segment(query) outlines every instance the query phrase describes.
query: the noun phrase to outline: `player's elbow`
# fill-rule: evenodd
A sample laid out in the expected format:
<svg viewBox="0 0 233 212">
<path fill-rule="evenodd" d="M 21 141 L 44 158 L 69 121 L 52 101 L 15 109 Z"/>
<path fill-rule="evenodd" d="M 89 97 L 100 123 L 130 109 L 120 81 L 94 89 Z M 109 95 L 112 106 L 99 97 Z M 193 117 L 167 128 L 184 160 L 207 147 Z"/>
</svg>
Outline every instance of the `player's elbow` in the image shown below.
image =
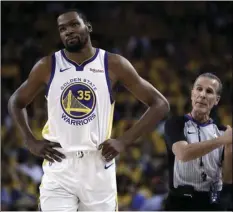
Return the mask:
<svg viewBox="0 0 233 212">
<path fill-rule="evenodd" d="M 8 102 L 8 110 L 11 115 L 12 110 L 15 108 L 24 108 L 24 106 L 18 103 L 20 102 L 16 100 L 19 99 L 17 97 L 17 93 L 16 92 L 13 94 L 12 95 L 9 99 Z"/>
<path fill-rule="evenodd" d="M 12 109 L 15 104 L 16 100 L 15 102 L 15 95 L 14 94 L 9 98 L 8 103 L 8 110 L 11 115 L 11 113 Z"/>
<path fill-rule="evenodd" d="M 170 111 L 170 105 L 167 99 L 164 97 L 162 100 L 164 107 L 166 111 L 166 113 L 169 113 Z"/>
<path fill-rule="evenodd" d="M 161 112 L 165 114 L 169 113 L 170 109 L 170 105 L 167 99 L 163 96 L 159 96 L 156 101 L 156 104 L 160 106 L 161 110 Z"/>
</svg>

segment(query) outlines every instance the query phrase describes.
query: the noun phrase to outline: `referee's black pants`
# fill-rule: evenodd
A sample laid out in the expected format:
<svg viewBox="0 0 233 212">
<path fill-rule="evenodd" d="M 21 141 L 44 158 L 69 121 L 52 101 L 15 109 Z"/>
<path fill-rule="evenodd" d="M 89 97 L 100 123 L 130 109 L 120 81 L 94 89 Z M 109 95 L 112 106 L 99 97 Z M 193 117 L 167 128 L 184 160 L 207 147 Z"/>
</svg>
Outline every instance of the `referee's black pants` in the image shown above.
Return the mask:
<svg viewBox="0 0 233 212">
<path fill-rule="evenodd" d="M 165 211 L 221 211 L 225 210 L 224 206 L 220 203 L 216 203 L 212 204 L 210 203 L 209 192 L 195 192 L 192 197 L 188 196 L 177 195 L 176 192 L 169 192 L 168 196 L 165 202 Z"/>
</svg>

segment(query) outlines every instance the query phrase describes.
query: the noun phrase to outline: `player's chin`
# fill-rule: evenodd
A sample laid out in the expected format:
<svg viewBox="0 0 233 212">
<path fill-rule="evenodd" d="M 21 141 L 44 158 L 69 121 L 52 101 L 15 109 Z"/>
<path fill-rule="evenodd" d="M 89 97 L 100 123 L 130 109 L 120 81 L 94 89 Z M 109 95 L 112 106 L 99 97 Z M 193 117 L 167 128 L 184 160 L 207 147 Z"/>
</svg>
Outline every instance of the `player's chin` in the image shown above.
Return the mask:
<svg viewBox="0 0 233 212">
<path fill-rule="evenodd" d="M 78 39 L 72 39 L 67 41 L 67 45 L 80 45 L 80 40 Z"/>
<path fill-rule="evenodd" d="M 66 49 L 70 52 L 76 52 L 82 49 L 80 45 L 78 44 L 80 43 L 73 43 L 75 44 L 70 44 L 66 45 Z"/>
<path fill-rule="evenodd" d="M 78 48 L 80 46 L 80 42 L 76 41 L 75 42 L 73 41 L 69 41 L 71 42 L 67 42 L 66 45 L 67 48 L 74 49 Z"/>
</svg>

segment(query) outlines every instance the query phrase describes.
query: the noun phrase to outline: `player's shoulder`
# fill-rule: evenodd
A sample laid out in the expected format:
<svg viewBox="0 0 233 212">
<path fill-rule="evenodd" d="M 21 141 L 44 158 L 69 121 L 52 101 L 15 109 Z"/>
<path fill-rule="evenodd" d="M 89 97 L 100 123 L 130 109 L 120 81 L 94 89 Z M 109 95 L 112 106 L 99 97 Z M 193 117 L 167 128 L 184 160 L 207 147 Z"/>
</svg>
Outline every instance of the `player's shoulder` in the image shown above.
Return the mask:
<svg viewBox="0 0 233 212">
<path fill-rule="evenodd" d="M 36 79 L 34 80 L 42 81 L 47 83 L 49 80 L 51 73 L 56 70 L 55 69 L 56 65 L 55 52 L 53 52 L 39 59 L 35 63 L 30 72 L 29 78 L 30 77 Z"/>
<path fill-rule="evenodd" d="M 46 56 L 45 56 L 38 60 L 38 64 L 41 65 L 49 65 L 51 63 L 52 59 L 52 55 L 48 55 Z"/>
<path fill-rule="evenodd" d="M 52 59 L 55 55 L 55 52 L 51 53 L 47 55 L 40 58 L 37 62 L 38 65 L 47 65 L 51 64 L 52 60 Z"/>
<path fill-rule="evenodd" d="M 36 73 L 47 76 L 51 72 L 53 65 L 54 62 L 55 64 L 54 54 L 52 53 L 50 54 L 45 56 L 39 59 L 38 60 L 34 65 L 31 71 L 31 73 Z"/>
<path fill-rule="evenodd" d="M 108 63 L 109 63 L 113 65 L 117 65 L 118 66 L 123 65 L 128 62 L 129 62 L 125 57 L 121 55 L 116 53 L 112 53 L 108 51 L 105 51 L 108 56 Z"/>
</svg>

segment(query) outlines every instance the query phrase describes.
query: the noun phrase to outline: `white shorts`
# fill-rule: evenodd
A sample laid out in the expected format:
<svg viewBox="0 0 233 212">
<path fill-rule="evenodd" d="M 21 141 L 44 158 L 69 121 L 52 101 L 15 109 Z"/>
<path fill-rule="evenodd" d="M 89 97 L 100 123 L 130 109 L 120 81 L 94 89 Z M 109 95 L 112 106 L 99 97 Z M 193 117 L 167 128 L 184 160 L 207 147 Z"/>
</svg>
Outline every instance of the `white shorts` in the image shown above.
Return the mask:
<svg viewBox="0 0 233 212">
<path fill-rule="evenodd" d="M 66 154 L 66 159 L 59 163 L 59 162 L 50 163 L 46 161 L 43 165 L 44 174 L 42 180 L 40 188 L 40 207 L 42 211 L 70 212 L 81 211 L 117 211 L 117 190 L 116 179 L 115 160 L 107 163 L 102 160 L 101 151 L 84 152 L 72 153 Z"/>
</svg>

